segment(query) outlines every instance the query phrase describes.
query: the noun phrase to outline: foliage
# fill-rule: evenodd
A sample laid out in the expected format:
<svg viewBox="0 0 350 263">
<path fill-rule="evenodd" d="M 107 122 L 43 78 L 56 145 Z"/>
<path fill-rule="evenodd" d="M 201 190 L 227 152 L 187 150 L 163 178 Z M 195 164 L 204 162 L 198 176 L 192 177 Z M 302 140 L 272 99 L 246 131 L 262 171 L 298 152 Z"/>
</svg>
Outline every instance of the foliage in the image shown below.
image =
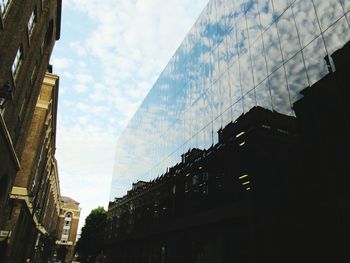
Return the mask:
<svg viewBox="0 0 350 263">
<path fill-rule="evenodd" d="M 88 216 L 85 221 L 85 225 L 83 227 L 81 231 L 81 235 L 76 245 L 76 251 L 79 256 L 80 262 L 94 262 L 97 255 L 101 252 L 103 247 L 104 233 L 107 217 L 107 213 L 103 207 L 99 207 L 92 210 Z"/>
</svg>

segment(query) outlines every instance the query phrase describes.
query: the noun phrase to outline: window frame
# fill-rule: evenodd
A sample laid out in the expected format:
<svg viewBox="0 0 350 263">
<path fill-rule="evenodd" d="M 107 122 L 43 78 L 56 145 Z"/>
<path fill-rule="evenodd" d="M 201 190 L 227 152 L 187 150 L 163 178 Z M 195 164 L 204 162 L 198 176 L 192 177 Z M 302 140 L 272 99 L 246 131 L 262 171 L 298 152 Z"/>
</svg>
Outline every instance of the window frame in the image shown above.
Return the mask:
<svg viewBox="0 0 350 263">
<path fill-rule="evenodd" d="M 37 6 L 35 6 L 32 12 L 27 25 L 28 34 L 29 38 L 30 38 L 34 30 L 35 26 L 37 22 Z"/>
<path fill-rule="evenodd" d="M 22 43 L 17 50 L 16 54 L 11 67 L 11 72 L 14 80 L 17 76 L 19 71 L 22 64 L 24 55 Z"/>
<path fill-rule="evenodd" d="M 6 15 L 8 8 L 10 4 L 11 0 L 0 0 L 0 13 L 2 18 L 4 18 Z"/>
</svg>

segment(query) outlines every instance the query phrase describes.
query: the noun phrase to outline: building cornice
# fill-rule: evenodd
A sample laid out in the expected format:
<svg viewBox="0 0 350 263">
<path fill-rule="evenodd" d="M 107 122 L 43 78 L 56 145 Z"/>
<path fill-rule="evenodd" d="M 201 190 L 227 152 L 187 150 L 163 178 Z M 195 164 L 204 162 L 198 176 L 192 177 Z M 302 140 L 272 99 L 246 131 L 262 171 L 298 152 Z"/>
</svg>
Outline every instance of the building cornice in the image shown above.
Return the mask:
<svg viewBox="0 0 350 263">
<path fill-rule="evenodd" d="M 20 200 L 24 201 L 30 213 L 31 214 L 36 227 L 42 234 L 46 234 L 48 233 L 44 226 L 40 224 L 40 223 L 35 213 L 33 213 L 33 207 L 32 203 L 29 198 L 28 190 L 26 188 L 22 187 L 18 187 L 14 186 L 12 189 L 10 196 L 11 199 Z"/>
</svg>

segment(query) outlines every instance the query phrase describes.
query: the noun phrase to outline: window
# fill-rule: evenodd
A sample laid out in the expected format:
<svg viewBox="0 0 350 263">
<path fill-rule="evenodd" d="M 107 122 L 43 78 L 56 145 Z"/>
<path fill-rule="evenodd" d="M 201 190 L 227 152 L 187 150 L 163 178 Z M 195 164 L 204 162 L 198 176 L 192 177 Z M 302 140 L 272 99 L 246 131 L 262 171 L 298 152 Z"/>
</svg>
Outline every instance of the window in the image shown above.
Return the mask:
<svg viewBox="0 0 350 263">
<path fill-rule="evenodd" d="M 61 241 L 67 241 L 68 239 L 71 223 L 72 218 L 72 214 L 71 213 L 67 213 L 65 216 L 65 223 L 63 227 L 63 233 L 62 231 Z"/>
<path fill-rule="evenodd" d="M 192 183 L 194 186 L 198 184 L 198 176 L 196 175 L 195 174 L 192 178 Z"/>
<path fill-rule="evenodd" d="M 29 35 L 32 33 L 34 26 L 36 22 L 37 17 L 36 6 L 35 8 L 32 12 L 32 13 L 28 22 L 28 31 Z"/>
<path fill-rule="evenodd" d="M 23 58 L 23 54 L 22 45 L 18 50 L 16 54 L 15 58 L 12 65 L 12 72 L 14 76 L 16 75 L 21 64 Z"/>
<path fill-rule="evenodd" d="M 7 8 L 10 1 L 11 0 L 0 0 L 0 4 L 1 14 L 2 15 L 5 13 Z"/>
</svg>

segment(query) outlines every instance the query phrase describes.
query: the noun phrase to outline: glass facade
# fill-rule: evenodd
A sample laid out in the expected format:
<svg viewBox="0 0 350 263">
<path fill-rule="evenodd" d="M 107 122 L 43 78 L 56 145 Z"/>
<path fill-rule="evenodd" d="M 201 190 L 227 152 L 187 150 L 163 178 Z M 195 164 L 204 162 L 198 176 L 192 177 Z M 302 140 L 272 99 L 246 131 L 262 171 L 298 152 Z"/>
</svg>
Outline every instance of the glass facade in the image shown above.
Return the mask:
<svg viewBox="0 0 350 263">
<path fill-rule="evenodd" d="M 111 198 L 123 196 L 132 183 L 138 180 L 151 180 L 166 172 L 167 167 L 171 167 L 181 161 L 181 155 L 192 148 L 206 149 L 218 142 L 217 131 L 256 105 L 288 115 L 295 115 L 291 105 L 301 97 L 300 91 L 318 81 L 330 71 L 334 69 L 330 55 L 350 40 L 350 0 L 211 0 L 206 7 L 156 82 L 117 142 L 115 166 L 111 189 Z M 327 55 L 331 63 L 326 64 Z"/>
</svg>

